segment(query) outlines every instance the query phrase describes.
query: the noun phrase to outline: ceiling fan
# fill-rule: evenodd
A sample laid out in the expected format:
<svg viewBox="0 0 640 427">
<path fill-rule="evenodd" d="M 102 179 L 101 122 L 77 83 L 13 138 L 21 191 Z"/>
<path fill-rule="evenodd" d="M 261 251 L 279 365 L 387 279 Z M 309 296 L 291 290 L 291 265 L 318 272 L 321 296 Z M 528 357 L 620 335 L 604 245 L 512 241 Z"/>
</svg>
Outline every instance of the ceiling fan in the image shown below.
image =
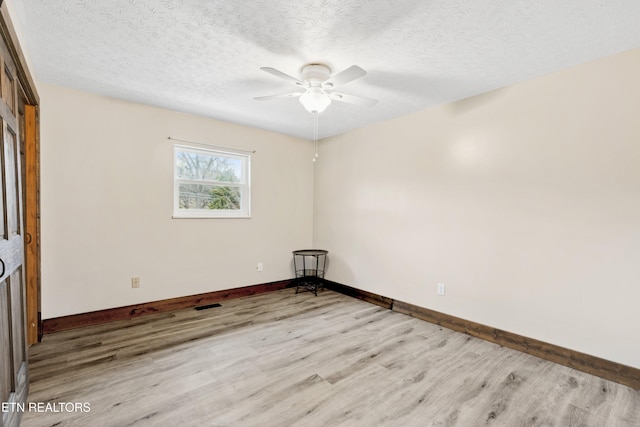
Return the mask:
<svg viewBox="0 0 640 427">
<path fill-rule="evenodd" d="M 293 98 L 298 97 L 305 109 L 311 113 L 317 114 L 323 112 L 330 104 L 332 100 L 362 106 L 370 107 L 376 104 L 378 100 L 332 91 L 337 86 L 343 85 L 366 75 L 366 71 L 358 66 L 354 65 L 334 75 L 330 67 L 324 64 L 312 63 L 302 67 L 300 80 L 271 67 L 260 67 L 263 71 L 293 83 L 298 86 L 298 90 L 276 95 L 264 96 L 253 98 L 261 101 L 282 98 Z"/>
</svg>

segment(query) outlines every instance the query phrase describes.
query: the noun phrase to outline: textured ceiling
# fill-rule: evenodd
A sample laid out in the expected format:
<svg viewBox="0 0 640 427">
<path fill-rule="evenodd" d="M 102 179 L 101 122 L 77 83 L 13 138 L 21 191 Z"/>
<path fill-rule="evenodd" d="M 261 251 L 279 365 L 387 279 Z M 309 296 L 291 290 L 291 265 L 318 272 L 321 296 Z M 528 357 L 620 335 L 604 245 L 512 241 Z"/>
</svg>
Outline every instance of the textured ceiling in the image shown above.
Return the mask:
<svg viewBox="0 0 640 427">
<path fill-rule="evenodd" d="M 370 108 L 334 102 L 319 118 L 319 136 L 325 137 L 439 104 L 457 100 L 622 51 L 640 47 L 640 0 L 300 0 L 294 1 L 272 0 L 9 0 L 24 34 L 23 46 L 29 54 L 37 80 L 133 101 L 271 130 L 309 139 L 313 136 L 313 119 L 294 98 L 257 102 L 254 97 L 285 92 L 296 87 L 259 69 L 263 66 L 273 67 L 298 78 L 301 66 L 313 62 L 327 63 L 336 73 L 355 64 L 369 71 L 366 76 L 339 88 L 341 92 L 378 99 L 378 104 Z"/>
</svg>

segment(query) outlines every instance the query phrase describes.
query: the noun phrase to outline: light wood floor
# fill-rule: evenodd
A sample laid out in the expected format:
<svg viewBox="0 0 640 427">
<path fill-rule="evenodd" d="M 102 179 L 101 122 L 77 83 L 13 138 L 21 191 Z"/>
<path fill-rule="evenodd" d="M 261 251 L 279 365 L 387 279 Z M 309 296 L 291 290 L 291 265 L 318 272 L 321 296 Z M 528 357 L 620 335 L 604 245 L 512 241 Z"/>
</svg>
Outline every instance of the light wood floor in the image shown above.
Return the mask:
<svg viewBox="0 0 640 427">
<path fill-rule="evenodd" d="M 186 310 L 47 335 L 41 344 L 30 348 L 31 402 L 90 402 L 90 413 L 25 413 L 22 426 L 323 426 L 596 426 L 640 426 L 640 392 L 633 389 L 458 333 L 327 290 L 316 297 L 309 293 L 296 294 L 290 289 L 225 302 L 222 307 L 202 311 Z"/>
</svg>

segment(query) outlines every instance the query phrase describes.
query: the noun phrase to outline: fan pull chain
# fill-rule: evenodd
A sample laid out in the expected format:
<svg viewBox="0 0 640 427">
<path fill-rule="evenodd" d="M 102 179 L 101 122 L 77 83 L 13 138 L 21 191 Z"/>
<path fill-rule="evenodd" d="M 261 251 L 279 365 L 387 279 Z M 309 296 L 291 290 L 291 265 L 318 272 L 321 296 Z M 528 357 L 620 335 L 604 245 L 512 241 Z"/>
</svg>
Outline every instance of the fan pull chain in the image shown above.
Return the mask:
<svg viewBox="0 0 640 427">
<path fill-rule="evenodd" d="M 313 158 L 312 161 L 315 162 L 319 156 L 318 151 L 318 115 L 319 114 L 315 113 L 313 114 L 314 120 L 314 134 L 313 132 L 314 149 L 315 153 Z"/>
</svg>

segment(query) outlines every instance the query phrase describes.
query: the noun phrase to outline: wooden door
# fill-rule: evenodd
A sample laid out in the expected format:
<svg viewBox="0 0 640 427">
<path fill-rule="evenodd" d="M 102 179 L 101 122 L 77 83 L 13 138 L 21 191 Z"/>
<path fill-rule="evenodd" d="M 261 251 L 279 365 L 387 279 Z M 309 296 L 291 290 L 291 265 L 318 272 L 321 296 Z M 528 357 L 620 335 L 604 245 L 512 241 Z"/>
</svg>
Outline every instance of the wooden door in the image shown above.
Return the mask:
<svg viewBox="0 0 640 427">
<path fill-rule="evenodd" d="M 18 426 L 28 393 L 28 380 L 25 305 L 25 285 L 23 272 L 24 256 L 22 217 L 21 164 L 19 146 L 17 113 L 18 113 L 16 68 L 8 52 L 7 46 L 3 42 L 0 48 L 0 131 L 0 185 L 2 192 L 0 199 L 0 361 L 0 392 L 3 405 L 0 422 L 0 427 Z"/>
</svg>

